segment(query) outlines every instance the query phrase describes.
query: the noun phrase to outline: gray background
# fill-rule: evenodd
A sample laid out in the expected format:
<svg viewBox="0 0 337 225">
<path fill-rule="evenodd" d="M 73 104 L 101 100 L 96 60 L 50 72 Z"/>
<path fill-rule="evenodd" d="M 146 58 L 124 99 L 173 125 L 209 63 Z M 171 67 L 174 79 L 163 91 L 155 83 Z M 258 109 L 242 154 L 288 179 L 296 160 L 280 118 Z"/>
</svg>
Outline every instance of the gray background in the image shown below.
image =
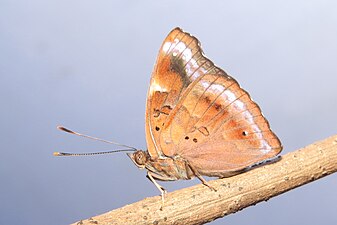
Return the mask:
<svg viewBox="0 0 337 225">
<path fill-rule="evenodd" d="M 56 130 L 56 125 L 61 124 L 82 132 L 145 149 L 144 121 L 145 101 L 151 72 L 160 45 L 171 29 L 178 26 L 198 37 L 207 56 L 238 80 L 259 104 L 284 146 L 283 154 L 337 133 L 336 115 L 337 101 L 336 77 L 337 71 L 337 1 L 181 1 L 133 1 L 39 0 L 26 1 L 0 0 L 0 96 L 1 104 L 0 119 L 1 123 L 0 190 L 0 224 L 66 224 L 111 210 L 159 193 L 155 187 L 145 178 L 145 171 L 139 171 L 124 153 L 102 157 L 58 158 L 52 156 L 53 151 L 87 152 L 114 149 L 114 146 L 82 139 Z M 212 224 L 336 224 L 337 180 L 336 174 L 325 178 L 219 220 Z M 170 191 L 197 184 L 198 180 L 161 183 Z"/>
</svg>

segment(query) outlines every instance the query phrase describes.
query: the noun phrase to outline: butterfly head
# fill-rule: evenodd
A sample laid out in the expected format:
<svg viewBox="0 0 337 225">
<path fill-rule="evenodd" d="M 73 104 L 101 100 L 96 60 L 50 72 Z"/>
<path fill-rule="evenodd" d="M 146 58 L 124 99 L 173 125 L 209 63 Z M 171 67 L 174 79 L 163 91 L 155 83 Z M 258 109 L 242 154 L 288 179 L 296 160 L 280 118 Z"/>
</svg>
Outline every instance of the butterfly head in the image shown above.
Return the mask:
<svg viewBox="0 0 337 225">
<path fill-rule="evenodd" d="M 136 166 L 141 169 L 144 169 L 146 164 L 148 161 L 150 156 L 149 155 L 147 151 L 138 150 L 132 153 L 127 153 L 127 154 Z"/>
</svg>

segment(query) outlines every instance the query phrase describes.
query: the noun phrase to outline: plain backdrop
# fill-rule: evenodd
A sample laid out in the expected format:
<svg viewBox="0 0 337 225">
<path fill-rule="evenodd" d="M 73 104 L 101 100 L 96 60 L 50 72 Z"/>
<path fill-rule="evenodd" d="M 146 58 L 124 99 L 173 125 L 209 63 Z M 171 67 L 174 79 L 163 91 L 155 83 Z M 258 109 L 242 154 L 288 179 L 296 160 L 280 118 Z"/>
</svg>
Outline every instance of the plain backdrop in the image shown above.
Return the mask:
<svg viewBox="0 0 337 225">
<path fill-rule="evenodd" d="M 62 158 L 53 157 L 52 152 L 57 151 L 86 152 L 111 150 L 117 147 L 76 137 L 57 130 L 56 126 L 60 124 L 81 132 L 145 149 L 144 118 L 146 95 L 150 77 L 157 53 L 164 38 L 174 27 L 178 26 L 191 33 L 201 41 L 205 54 L 218 65 L 238 80 L 260 106 L 275 132 L 280 138 L 284 146 L 283 154 L 337 133 L 336 111 L 337 107 L 337 1 L 312 1 L 308 0 L 292 1 L 198 1 L 143 1 L 33 0 L 29 1 L 11 0 L 0 0 L 0 120 L 1 124 L 0 187 L 0 224 L 48 224 L 52 225 L 67 224 L 99 214 L 151 196 L 159 195 L 158 189 L 145 178 L 145 171 L 138 170 L 124 153 L 106 156 Z M 210 224 L 289 224 L 336 224 L 337 174 L 327 177 L 216 221 Z M 160 183 L 170 191 L 198 184 L 198 180 Z"/>
</svg>

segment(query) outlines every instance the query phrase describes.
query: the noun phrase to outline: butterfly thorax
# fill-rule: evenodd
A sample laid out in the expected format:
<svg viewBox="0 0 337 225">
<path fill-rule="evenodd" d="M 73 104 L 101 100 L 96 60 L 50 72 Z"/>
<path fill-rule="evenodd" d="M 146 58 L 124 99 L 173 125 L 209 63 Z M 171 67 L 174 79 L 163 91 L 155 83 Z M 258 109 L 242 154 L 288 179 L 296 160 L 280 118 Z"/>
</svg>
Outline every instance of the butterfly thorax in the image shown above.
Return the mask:
<svg viewBox="0 0 337 225">
<path fill-rule="evenodd" d="M 190 179 L 195 176 L 188 165 L 187 161 L 179 157 L 169 157 L 163 156 L 160 158 L 152 159 L 148 152 L 148 151 L 137 150 L 135 153 L 128 154 L 131 159 L 138 168 L 143 169 L 147 169 L 150 174 L 156 179 L 165 181 L 169 181 L 183 179 L 188 180 L 186 179 Z"/>
</svg>

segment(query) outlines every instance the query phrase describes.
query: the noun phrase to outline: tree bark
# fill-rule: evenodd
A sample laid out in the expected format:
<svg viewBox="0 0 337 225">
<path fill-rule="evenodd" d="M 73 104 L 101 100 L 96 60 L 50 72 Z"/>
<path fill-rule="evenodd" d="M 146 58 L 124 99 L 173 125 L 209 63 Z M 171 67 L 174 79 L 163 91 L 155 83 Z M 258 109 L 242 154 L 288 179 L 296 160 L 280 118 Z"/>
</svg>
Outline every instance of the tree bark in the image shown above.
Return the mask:
<svg viewBox="0 0 337 225">
<path fill-rule="evenodd" d="M 316 180 L 337 171 L 337 134 L 324 140 L 312 144 L 308 146 L 282 156 L 280 160 L 274 163 L 261 166 L 244 173 L 228 178 L 214 180 L 209 182 L 217 191 L 212 191 L 207 187 L 202 184 L 168 193 L 165 198 L 164 210 L 160 210 L 161 204 L 161 200 L 160 196 L 151 197 L 140 201 L 82 221 L 73 224 L 117 224 L 203 224 L 232 213 L 234 213 L 247 207 L 269 199 L 273 197 L 305 184 Z"/>
</svg>

